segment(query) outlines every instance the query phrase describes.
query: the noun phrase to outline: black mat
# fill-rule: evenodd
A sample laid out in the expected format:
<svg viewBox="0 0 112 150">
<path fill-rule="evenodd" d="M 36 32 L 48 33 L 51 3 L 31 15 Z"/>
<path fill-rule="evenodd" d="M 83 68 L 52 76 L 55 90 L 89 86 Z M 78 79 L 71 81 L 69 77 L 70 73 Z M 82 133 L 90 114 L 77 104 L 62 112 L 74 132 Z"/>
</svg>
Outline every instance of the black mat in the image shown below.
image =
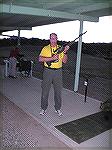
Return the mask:
<svg viewBox="0 0 112 150">
<path fill-rule="evenodd" d="M 55 126 L 55 127 L 70 138 L 79 144 L 82 142 L 83 142 L 100 134 L 112 128 L 112 112 L 108 114 L 103 112 L 99 112 L 94 114 L 75 120 L 61 125 Z"/>
</svg>

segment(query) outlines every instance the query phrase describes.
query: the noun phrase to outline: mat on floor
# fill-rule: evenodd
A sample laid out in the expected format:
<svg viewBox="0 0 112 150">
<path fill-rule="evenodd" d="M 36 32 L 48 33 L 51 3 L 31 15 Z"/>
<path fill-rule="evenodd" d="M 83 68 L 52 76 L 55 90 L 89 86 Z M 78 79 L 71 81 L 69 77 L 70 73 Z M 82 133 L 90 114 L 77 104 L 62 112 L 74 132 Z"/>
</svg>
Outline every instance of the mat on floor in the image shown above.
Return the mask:
<svg viewBox="0 0 112 150">
<path fill-rule="evenodd" d="M 83 142 L 100 134 L 112 128 L 112 112 L 111 112 L 108 114 L 101 111 L 101 112 L 96 113 L 79 119 L 66 123 L 61 125 L 55 126 L 56 128 L 73 140 L 79 144 L 82 142 Z"/>
</svg>

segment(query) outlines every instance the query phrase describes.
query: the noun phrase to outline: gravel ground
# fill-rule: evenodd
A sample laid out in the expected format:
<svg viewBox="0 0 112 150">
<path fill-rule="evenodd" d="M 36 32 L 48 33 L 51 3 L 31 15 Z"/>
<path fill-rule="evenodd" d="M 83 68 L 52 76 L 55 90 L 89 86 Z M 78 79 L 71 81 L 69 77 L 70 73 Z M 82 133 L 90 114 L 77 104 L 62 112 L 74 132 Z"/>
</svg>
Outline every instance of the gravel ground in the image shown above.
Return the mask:
<svg viewBox="0 0 112 150">
<path fill-rule="evenodd" d="M 12 149 L 10 150 L 17 148 L 17 149 L 22 148 L 46 148 L 50 149 L 63 148 L 67 148 L 67 146 L 58 139 L 44 128 L 44 127 L 30 116 L 28 115 L 22 110 L 13 103 L 8 99 L 1 94 L 0 95 L 0 149 Z"/>
</svg>

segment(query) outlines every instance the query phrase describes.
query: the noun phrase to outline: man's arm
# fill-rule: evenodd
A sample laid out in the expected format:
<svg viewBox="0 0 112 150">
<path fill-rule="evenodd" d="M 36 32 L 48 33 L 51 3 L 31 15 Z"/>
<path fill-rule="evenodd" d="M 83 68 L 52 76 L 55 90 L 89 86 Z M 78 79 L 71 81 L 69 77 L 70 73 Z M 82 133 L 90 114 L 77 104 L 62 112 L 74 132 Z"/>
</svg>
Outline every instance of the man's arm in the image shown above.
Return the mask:
<svg viewBox="0 0 112 150">
<path fill-rule="evenodd" d="M 59 54 L 55 54 L 57 55 L 53 55 L 52 57 L 47 57 L 39 56 L 39 62 L 47 62 L 59 59 Z"/>
<path fill-rule="evenodd" d="M 69 45 L 65 46 L 63 53 L 64 51 L 64 55 L 62 61 L 63 63 L 67 63 L 68 58 L 67 53 L 68 49 L 69 51 L 69 46 L 67 46 Z"/>
<path fill-rule="evenodd" d="M 62 61 L 63 63 L 67 63 L 68 58 L 67 54 L 64 54 Z"/>
</svg>

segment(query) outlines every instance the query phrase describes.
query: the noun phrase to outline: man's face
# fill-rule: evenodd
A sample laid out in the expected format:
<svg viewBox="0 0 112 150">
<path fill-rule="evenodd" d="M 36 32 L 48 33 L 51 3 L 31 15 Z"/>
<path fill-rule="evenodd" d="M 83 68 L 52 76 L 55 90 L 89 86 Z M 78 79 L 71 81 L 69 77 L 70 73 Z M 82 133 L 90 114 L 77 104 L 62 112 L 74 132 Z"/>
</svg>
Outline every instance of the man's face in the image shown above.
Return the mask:
<svg viewBox="0 0 112 150">
<path fill-rule="evenodd" d="M 57 35 L 53 34 L 51 34 L 50 37 L 50 43 L 52 46 L 56 46 L 57 44 Z"/>
</svg>

